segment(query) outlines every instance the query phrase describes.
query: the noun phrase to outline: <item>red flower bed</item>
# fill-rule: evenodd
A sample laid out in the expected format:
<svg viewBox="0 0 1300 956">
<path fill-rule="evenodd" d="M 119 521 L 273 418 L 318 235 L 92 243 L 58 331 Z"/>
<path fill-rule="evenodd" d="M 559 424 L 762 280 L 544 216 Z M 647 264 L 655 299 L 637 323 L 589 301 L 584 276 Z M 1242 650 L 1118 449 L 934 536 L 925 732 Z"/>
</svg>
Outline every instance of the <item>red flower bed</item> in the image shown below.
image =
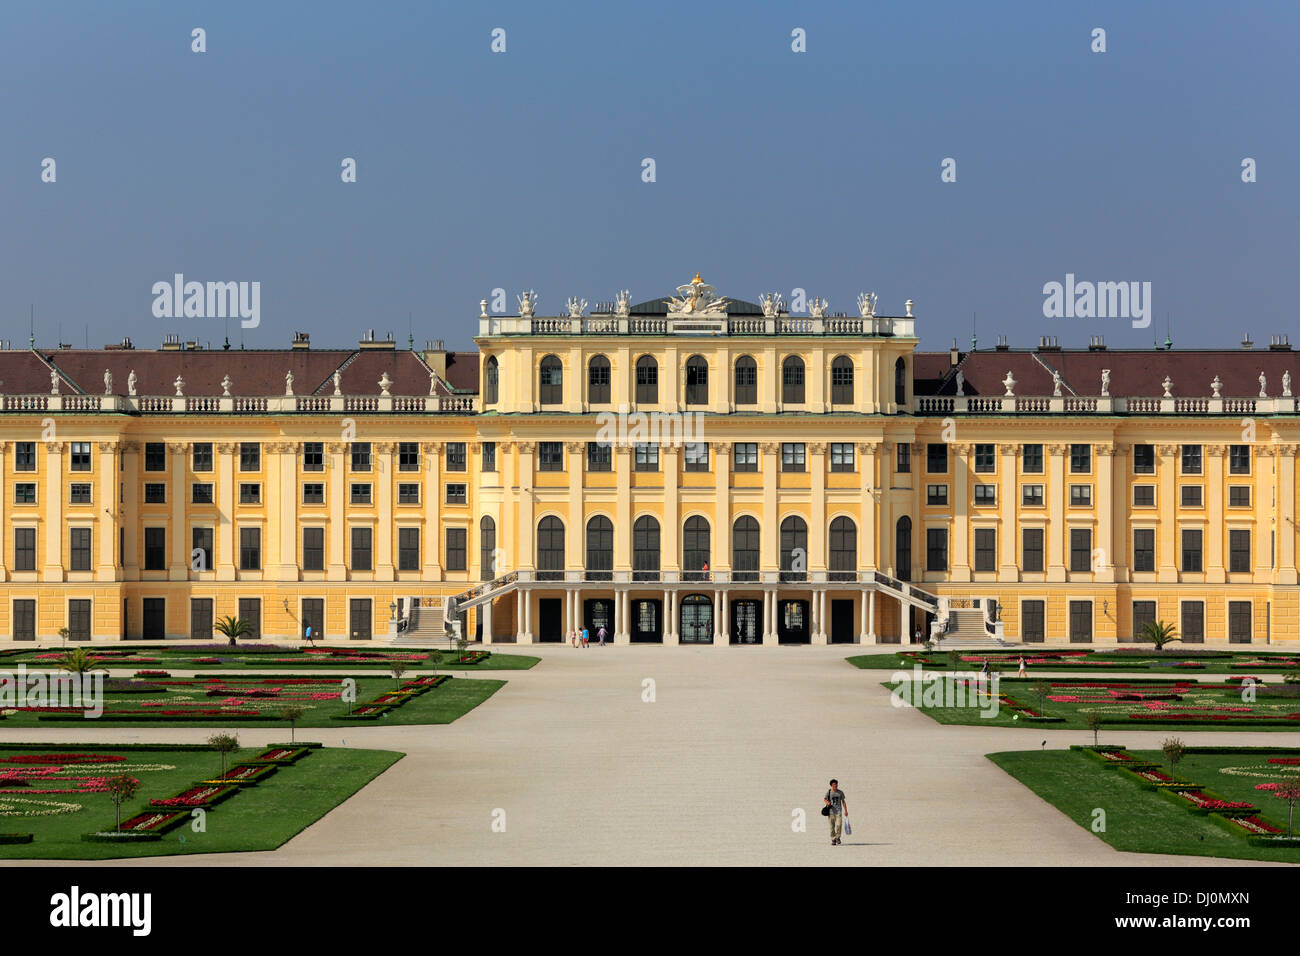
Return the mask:
<svg viewBox="0 0 1300 956">
<path fill-rule="evenodd" d="M 157 830 L 164 827 L 182 814 L 175 812 L 166 812 L 148 811 L 137 815 L 122 823 L 121 831 L 134 832 L 141 832 Z"/>
<path fill-rule="evenodd" d="M 230 785 L 212 784 L 201 784 L 193 787 L 172 798 L 150 800 L 150 807 L 207 807 L 217 802 L 223 797 L 236 791 L 236 787 Z"/>
<path fill-rule="evenodd" d="M 48 764 L 63 764 L 111 762 L 121 762 L 125 760 L 125 756 L 105 754 L 68 753 L 64 754 L 43 754 L 21 755 L 0 758 L 0 762 L 27 764 L 31 765 Z"/>
</svg>

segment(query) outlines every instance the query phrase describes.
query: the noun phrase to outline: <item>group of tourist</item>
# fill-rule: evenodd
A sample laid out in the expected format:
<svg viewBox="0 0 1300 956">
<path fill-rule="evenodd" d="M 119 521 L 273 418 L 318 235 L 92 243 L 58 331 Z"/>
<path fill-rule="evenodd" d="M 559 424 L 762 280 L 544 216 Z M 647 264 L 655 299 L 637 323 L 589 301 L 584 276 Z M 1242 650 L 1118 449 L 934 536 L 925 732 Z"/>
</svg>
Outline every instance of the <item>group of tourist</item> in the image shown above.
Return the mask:
<svg viewBox="0 0 1300 956">
<path fill-rule="evenodd" d="M 575 629 L 571 631 L 569 636 L 572 645 L 576 647 L 581 647 L 585 648 L 590 646 L 590 633 L 588 628 L 584 627 L 580 629 Z M 607 632 L 606 627 L 602 626 L 597 629 L 597 637 L 599 646 L 605 646 L 607 643 Z"/>
</svg>

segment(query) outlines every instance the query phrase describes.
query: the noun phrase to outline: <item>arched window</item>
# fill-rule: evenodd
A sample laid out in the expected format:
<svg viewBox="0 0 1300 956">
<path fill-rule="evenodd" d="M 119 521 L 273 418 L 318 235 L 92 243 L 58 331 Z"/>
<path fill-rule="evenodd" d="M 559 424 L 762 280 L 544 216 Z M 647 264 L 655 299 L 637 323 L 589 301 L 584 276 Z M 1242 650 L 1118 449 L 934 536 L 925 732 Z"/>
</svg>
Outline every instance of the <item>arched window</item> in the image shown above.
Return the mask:
<svg viewBox="0 0 1300 956">
<path fill-rule="evenodd" d="M 679 614 L 679 641 L 686 644 L 699 643 L 710 644 L 713 640 L 713 601 L 709 596 L 701 594 L 692 594 L 682 597 Z"/>
<path fill-rule="evenodd" d="M 829 528 L 829 564 L 830 580 L 852 580 L 856 579 L 857 561 L 857 531 L 855 523 L 846 516 L 839 516 L 832 521 Z"/>
<path fill-rule="evenodd" d="M 708 363 L 703 357 L 696 355 L 688 359 L 685 367 L 686 378 L 685 404 L 690 405 L 704 405 L 708 403 Z"/>
<path fill-rule="evenodd" d="M 700 516 L 692 516 L 685 521 L 683 531 L 683 550 L 682 569 L 684 573 L 684 580 L 704 580 L 708 578 L 707 569 L 711 556 L 711 530 L 708 521 Z"/>
<path fill-rule="evenodd" d="M 854 366 L 852 361 L 849 357 L 842 355 L 834 359 L 831 366 L 831 383 L 832 389 L 831 400 L 833 405 L 852 405 L 854 401 Z"/>
<path fill-rule="evenodd" d="M 557 516 L 546 516 L 539 521 L 537 531 L 537 570 L 539 579 L 557 580 L 562 578 L 565 565 L 565 530 L 562 522 Z"/>
<path fill-rule="evenodd" d="M 912 549 L 912 523 L 909 516 L 901 516 L 896 523 L 895 576 L 899 579 L 905 581 L 911 581 Z"/>
<path fill-rule="evenodd" d="M 759 576 L 760 544 L 760 529 L 757 520 L 750 516 L 740 516 L 733 524 L 732 559 L 732 576 L 734 581 L 757 581 Z"/>
<path fill-rule="evenodd" d="M 484 405 L 495 405 L 499 399 L 498 389 L 499 379 L 499 367 L 497 358 L 493 356 L 488 358 L 485 367 Z"/>
<path fill-rule="evenodd" d="M 736 360 L 734 370 L 734 400 L 736 405 L 750 405 L 757 404 L 757 363 L 751 356 L 742 356 Z"/>
<path fill-rule="evenodd" d="M 657 580 L 660 572 L 660 527 L 658 521 L 653 517 L 646 515 L 636 520 L 633 529 L 633 580 Z"/>
<path fill-rule="evenodd" d="M 901 357 L 896 360 L 894 373 L 894 390 L 895 394 L 894 401 L 900 408 L 906 405 L 907 399 L 906 374 L 906 364 L 904 359 Z"/>
<path fill-rule="evenodd" d="M 783 520 L 780 526 L 780 564 L 782 580 L 794 581 L 806 580 L 808 563 L 807 544 L 807 526 L 802 518 L 792 515 Z"/>
<path fill-rule="evenodd" d="M 610 400 L 610 364 L 608 359 L 601 354 L 592 358 L 588 365 L 588 404 L 608 404 Z"/>
<path fill-rule="evenodd" d="M 586 525 L 586 579 L 591 580 L 612 580 L 613 556 L 613 524 L 607 517 L 597 515 L 591 518 Z"/>
<path fill-rule="evenodd" d="M 481 580 L 492 580 L 498 573 L 505 573 L 504 569 L 495 568 L 496 533 L 495 522 L 490 516 L 483 516 L 480 522 L 480 556 Z"/>
<path fill-rule="evenodd" d="M 637 360 L 635 368 L 636 386 L 636 404 L 658 404 L 658 366 L 656 361 L 651 355 L 643 355 Z"/>
<path fill-rule="evenodd" d="M 802 359 L 796 356 L 789 356 L 783 361 L 782 372 L 782 404 L 802 404 L 804 400 L 805 367 Z"/>
<path fill-rule="evenodd" d="M 563 376 L 562 365 L 559 359 L 553 355 L 548 355 L 542 359 L 539 369 L 540 382 L 539 401 L 541 405 L 557 405 L 563 402 Z"/>
</svg>

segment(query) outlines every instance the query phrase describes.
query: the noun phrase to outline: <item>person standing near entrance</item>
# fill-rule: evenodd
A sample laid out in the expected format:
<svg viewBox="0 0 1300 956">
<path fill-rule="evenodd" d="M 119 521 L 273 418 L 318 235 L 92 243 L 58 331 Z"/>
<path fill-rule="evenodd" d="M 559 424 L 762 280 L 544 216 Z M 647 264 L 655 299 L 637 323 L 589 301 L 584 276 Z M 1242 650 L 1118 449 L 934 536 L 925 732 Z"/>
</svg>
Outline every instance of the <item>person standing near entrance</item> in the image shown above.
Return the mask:
<svg viewBox="0 0 1300 956">
<path fill-rule="evenodd" d="M 597 634 L 600 646 L 606 646 L 607 630 L 603 625 L 599 627 Z"/>
<path fill-rule="evenodd" d="M 840 845 L 844 819 L 847 818 L 847 804 L 845 792 L 840 790 L 836 779 L 831 779 L 824 800 L 829 811 L 828 816 L 830 824 L 831 845 Z"/>
<path fill-rule="evenodd" d="M 584 626 L 581 631 L 581 646 L 585 648 L 589 647 L 589 632 L 588 628 Z"/>
<path fill-rule="evenodd" d="M 919 644 L 922 642 L 922 632 L 920 627 L 917 627 L 915 631 L 914 638 L 914 643 Z"/>
</svg>

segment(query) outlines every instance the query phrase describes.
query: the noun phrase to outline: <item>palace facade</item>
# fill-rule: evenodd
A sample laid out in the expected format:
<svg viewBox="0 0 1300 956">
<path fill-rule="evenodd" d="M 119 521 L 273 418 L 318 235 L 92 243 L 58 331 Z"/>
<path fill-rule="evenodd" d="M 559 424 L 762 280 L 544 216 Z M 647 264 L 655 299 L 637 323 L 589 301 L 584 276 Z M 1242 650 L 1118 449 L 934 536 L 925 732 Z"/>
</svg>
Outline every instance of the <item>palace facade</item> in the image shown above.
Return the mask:
<svg viewBox="0 0 1300 956">
<path fill-rule="evenodd" d="M 574 627 L 606 627 L 615 643 L 889 643 L 945 631 L 1025 642 L 1125 643 L 1155 619 L 1173 623 L 1184 642 L 1296 643 L 1298 616 L 1295 449 L 1300 438 L 1289 343 L 1213 351 L 1066 349 L 1045 338 L 1037 348 L 919 352 L 910 300 L 903 316 L 877 315 L 873 296 L 860 296 L 856 315 L 833 314 L 817 299 L 806 316 L 790 315 L 777 295 L 752 303 L 720 297 L 697 276 L 673 295 L 632 306 L 626 294 L 589 312 L 575 299 L 563 315 L 539 316 L 529 293 L 514 316 L 480 312 L 475 353 L 407 347 L 369 335 L 353 349 L 315 350 L 301 333 L 287 350 L 210 350 L 171 339 L 160 349 L 0 350 L 0 530 L 0 634 L 6 640 L 86 641 L 214 639 L 218 619 L 243 616 L 262 637 L 412 641 L 455 631 L 490 643 L 562 641 Z"/>
</svg>

